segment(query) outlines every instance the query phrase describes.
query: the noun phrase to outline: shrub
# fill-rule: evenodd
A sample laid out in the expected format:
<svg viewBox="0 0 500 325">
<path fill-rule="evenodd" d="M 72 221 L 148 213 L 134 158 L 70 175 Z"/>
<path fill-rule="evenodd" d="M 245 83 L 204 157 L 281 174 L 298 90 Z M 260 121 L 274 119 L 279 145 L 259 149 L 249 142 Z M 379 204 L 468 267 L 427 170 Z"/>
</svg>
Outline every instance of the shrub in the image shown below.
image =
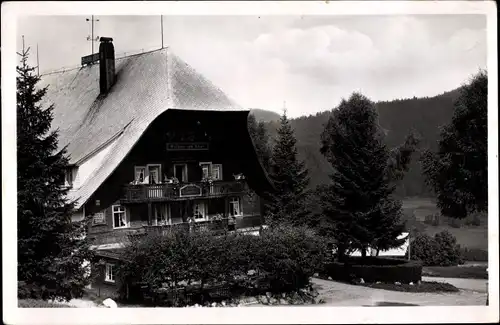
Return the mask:
<svg viewBox="0 0 500 325">
<path fill-rule="evenodd" d="M 426 234 L 418 234 L 411 243 L 411 260 L 420 260 L 425 266 L 448 266 L 462 264 L 463 262 L 459 245 L 457 245 L 455 237 L 447 231 L 443 231 L 436 234 L 433 238 Z"/>
<path fill-rule="evenodd" d="M 71 306 L 63 304 L 58 304 L 50 302 L 44 300 L 34 299 L 19 299 L 18 302 L 18 307 L 21 308 L 72 308 Z"/>
<path fill-rule="evenodd" d="M 321 265 L 324 254 L 324 247 L 311 230 L 304 228 L 288 227 L 264 230 L 260 236 L 227 233 L 217 237 L 210 233 L 187 233 L 173 230 L 164 236 L 150 235 L 133 241 L 125 250 L 125 261 L 118 268 L 118 273 L 124 284 L 142 286 L 144 295 L 155 304 L 178 306 L 197 303 L 203 303 L 241 294 L 255 294 L 268 291 L 277 293 L 297 291 L 310 285 L 309 278 L 314 274 L 316 265 Z M 122 292 L 127 289 L 122 286 Z"/>
<path fill-rule="evenodd" d="M 488 261 L 488 252 L 489 251 L 475 248 L 462 248 L 461 251 L 462 258 L 466 261 L 489 262 Z"/>
<path fill-rule="evenodd" d="M 448 221 L 448 223 L 451 227 L 456 228 L 460 228 L 462 225 L 462 221 L 458 219 L 454 218 L 449 218 Z"/>
<path fill-rule="evenodd" d="M 466 219 L 465 224 L 468 226 L 473 226 L 477 227 L 481 225 L 481 220 L 479 216 L 477 215 L 475 215 L 471 218 Z"/>
<path fill-rule="evenodd" d="M 377 283 L 375 282 L 392 283 L 399 282 L 404 283 L 417 282 L 421 280 L 422 266 L 420 262 L 378 257 L 368 257 L 364 258 L 350 257 L 345 263 L 337 262 L 329 263 L 326 267 L 327 273 L 332 279 L 346 282 L 353 282 L 361 278 L 367 283 Z"/>
</svg>

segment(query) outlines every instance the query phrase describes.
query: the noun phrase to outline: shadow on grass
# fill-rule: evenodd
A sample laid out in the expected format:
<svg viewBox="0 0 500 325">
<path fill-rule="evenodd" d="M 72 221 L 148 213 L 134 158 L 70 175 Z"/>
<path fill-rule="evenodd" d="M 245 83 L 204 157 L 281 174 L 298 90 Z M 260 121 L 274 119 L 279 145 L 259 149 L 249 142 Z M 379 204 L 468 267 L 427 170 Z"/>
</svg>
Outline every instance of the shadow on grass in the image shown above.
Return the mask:
<svg viewBox="0 0 500 325">
<path fill-rule="evenodd" d="M 370 307 L 387 306 L 420 306 L 417 304 L 411 304 L 405 303 L 395 302 L 381 301 L 383 302 L 378 302 L 374 305 L 363 305 L 363 307 Z"/>
</svg>

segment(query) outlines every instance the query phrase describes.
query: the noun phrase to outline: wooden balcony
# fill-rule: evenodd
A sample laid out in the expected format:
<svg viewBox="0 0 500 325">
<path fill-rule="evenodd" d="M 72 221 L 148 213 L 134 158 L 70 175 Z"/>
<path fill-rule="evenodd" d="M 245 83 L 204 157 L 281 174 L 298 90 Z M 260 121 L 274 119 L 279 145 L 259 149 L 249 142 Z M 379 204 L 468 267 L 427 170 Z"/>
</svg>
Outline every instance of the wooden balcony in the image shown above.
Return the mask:
<svg viewBox="0 0 500 325">
<path fill-rule="evenodd" d="M 242 194 L 245 192 L 246 185 L 244 181 L 214 181 L 213 183 L 201 182 L 174 184 L 148 184 L 126 185 L 124 188 L 124 194 L 122 198 L 122 203 L 134 203 L 184 200 L 196 198 L 214 198 Z"/>
<path fill-rule="evenodd" d="M 229 231 L 251 228 L 255 228 L 261 226 L 262 222 L 261 215 L 251 215 L 249 216 L 232 218 L 227 218 L 190 223 L 187 222 L 169 225 L 155 226 L 144 226 L 146 233 L 154 233 L 164 235 L 173 230 L 183 230 L 191 232 L 201 232 L 208 231 L 215 234 L 222 233 Z"/>
<path fill-rule="evenodd" d="M 230 226 L 231 222 L 234 225 L 232 218 L 224 218 L 224 219 L 204 221 L 191 223 L 186 222 L 175 224 L 170 225 L 154 226 L 145 226 L 146 233 L 154 233 L 164 235 L 169 232 L 173 230 L 182 230 L 190 232 L 203 232 L 207 231 L 212 232 L 216 234 L 225 232 L 230 230 Z"/>
</svg>

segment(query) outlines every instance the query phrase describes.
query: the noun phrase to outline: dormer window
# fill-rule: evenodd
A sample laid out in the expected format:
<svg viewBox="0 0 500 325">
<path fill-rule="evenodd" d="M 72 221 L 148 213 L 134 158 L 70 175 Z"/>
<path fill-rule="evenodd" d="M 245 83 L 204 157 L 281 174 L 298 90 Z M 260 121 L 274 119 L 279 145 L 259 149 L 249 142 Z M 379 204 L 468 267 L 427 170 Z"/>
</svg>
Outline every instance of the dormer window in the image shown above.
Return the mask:
<svg viewBox="0 0 500 325">
<path fill-rule="evenodd" d="M 75 167 L 68 167 L 65 171 L 65 184 L 63 184 L 67 187 L 73 187 L 75 179 L 76 179 L 77 172 L 77 168 Z"/>
</svg>

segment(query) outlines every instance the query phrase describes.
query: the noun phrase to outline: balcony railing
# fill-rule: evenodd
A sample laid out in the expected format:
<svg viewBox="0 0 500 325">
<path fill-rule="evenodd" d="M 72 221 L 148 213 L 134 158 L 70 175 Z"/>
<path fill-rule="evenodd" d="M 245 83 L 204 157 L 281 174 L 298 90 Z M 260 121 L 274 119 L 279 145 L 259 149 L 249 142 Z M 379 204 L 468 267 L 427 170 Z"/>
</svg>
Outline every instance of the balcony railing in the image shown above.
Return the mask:
<svg viewBox="0 0 500 325">
<path fill-rule="evenodd" d="M 249 228 L 255 228 L 262 225 L 262 220 L 260 215 L 249 215 L 251 216 L 240 217 L 232 218 L 234 217 L 190 223 L 186 222 L 169 225 L 155 226 L 144 226 L 146 233 L 154 233 L 164 235 L 173 230 L 184 230 L 190 232 L 199 232 L 208 231 L 215 234 L 219 233 L 223 233 L 227 231 L 237 230 Z"/>
<path fill-rule="evenodd" d="M 222 233 L 231 229 L 229 225 L 232 223 L 234 226 L 234 219 L 230 218 L 225 218 L 223 219 L 213 220 L 197 222 L 190 223 L 186 222 L 175 224 L 170 225 L 154 226 L 145 226 L 146 233 L 154 233 L 164 235 L 169 232 L 173 230 L 182 230 L 190 232 L 202 232 L 207 231 L 215 233 Z"/>
<path fill-rule="evenodd" d="M 191 199 L 198 197 L 202 198 L 213 197 L 222 197 L 228 195 L 235 195 L 244 193 L 246 187 L 244 181 L 215 181 L 211 183 L 205 182 L 201 182 L 174 184 L 148 184 L 126 185 L 124 189 L 124 194 L 122 201 L 131 203 L 136 202 L 158 201 L 179 200 Z"/>
</svg>

